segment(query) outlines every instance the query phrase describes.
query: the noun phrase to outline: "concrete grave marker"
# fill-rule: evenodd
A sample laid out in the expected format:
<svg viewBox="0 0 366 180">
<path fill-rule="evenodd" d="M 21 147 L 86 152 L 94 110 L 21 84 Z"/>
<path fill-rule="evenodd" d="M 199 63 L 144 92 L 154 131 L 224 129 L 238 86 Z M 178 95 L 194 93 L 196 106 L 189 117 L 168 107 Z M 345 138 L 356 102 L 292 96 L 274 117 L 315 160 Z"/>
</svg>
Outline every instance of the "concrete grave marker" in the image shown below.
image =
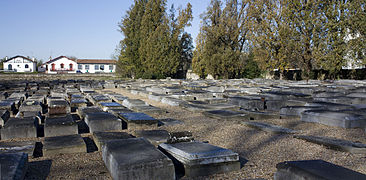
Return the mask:
<svg viewBox="0 0 366 180">
<path fill-rule="evenodd" d="M 127 123 L 127 127 L 130 131 L 131 130 L 152 129 L 157 127 L 158 125 L 158 120 L 144 113 L 119 113 L 119 117 L 126 123 Z"/>
<path fill-rule="evenodd" d="M 69 115 L 67 115 L 60 117 L 47 117 L 45 120 L 44 133 L 45 137 L 60 136 L 67 135 L 78 134 L 78 127 L 77 123 L 73 120 L 72 116 L 68 114 Z"/>
<path fill-rule="evenodd" d="M 61 154 L 72 153 L 78 153 L 87 152 L 86 147 L 86 145 L 82 137 L 78 134 L 76 135 L 59 136 L 51 137 L 46 137 L 43 142 L 43 155 L 46 156 Z"/>
<path fill-rule="evenodd" d="M 1 139 L 6 140 L 6 139 L 23 138 L 30 138 L 37 137 L 37 131 L 38 121 L 33 117 L 29 117 L 25 118 L 11 118 L 6 122 L 4 126 L 1 130 Z"/>
<path fill-rule="evenodd" d="M 95 112 L 93 113 L 87 113 L 85 117 L 85 122 L 89 127 L 90 132 L 104 131 L 121 130 L 122 130 L 122 123 L 120 119 L 112 114 L 107 112 Z"/>
</svg>

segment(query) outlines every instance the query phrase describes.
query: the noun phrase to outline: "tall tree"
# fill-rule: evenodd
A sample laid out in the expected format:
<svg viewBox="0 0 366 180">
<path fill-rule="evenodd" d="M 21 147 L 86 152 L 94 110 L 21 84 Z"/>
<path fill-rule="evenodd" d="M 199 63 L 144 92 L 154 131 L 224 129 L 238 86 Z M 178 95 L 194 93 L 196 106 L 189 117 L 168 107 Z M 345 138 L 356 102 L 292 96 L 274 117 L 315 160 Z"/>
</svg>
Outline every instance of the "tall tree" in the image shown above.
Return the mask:
<svg viewBox="0 0 366 180">
<path fill-rule="evenodd" d="M 194 53 L 193 62 L 193 67 L 194 71 L 202 76 L 209 74 L 219 78 L 235 78 L 240 76 L 244 64 L 242 56 L 246 46 L 248 29 L 247 25 L 248 17 L 246 11 L 248 7 L 249 1 L 227 0 L 224 7 L 223 6 L 220 0 L 211 0 L 211 3 L 206 12 L 202 16 L 202 22 L 200 32 L 197 38 L 197 47 Z"/>
</svg>

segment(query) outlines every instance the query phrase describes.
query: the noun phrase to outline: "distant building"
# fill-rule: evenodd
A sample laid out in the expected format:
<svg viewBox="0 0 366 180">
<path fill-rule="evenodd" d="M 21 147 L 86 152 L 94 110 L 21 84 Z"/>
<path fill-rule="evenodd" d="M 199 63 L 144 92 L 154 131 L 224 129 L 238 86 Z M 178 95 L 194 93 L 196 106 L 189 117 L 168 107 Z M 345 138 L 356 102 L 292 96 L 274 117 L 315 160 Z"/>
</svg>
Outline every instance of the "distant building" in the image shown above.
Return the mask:
<svg viewBox="0 0 366 180">
<path fill-rule="evenodd" d="M 91 59 L 73 59 L 65 56 L 61 56 L 54 59 L 52 59 L 46 62 L 42 65 L 42 68 L 44 68 L 46 73 L 52 74 L 63 73 L 114 73 L 116 68 L 116 60 Z"/>
<path fill-rule="evenodd" d="M 35 72 L 37 69 L 37 63 L 34 59 L 26 58 L 28 57 L 20 56 L 19 55 L 9 59 L 5 58 L 7 59 L 3 62 L 3 67 L 4 71 L 25 72 Z"/>
</svg>

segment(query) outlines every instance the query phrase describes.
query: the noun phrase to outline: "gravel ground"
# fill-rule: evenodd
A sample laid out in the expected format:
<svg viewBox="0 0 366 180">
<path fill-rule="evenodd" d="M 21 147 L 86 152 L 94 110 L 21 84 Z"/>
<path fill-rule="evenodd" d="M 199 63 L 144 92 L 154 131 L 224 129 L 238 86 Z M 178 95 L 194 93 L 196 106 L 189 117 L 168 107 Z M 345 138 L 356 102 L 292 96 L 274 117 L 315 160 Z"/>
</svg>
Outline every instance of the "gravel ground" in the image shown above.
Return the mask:
<svg viewBox="0 0 366 180">
<path fill-rule="evenodd" d="M 239 154 L 242 168 L 238 171 L 222 174 L 217 174 L 207 177 L 202 177 L 197 179 L 252 179 L 256 178 L 273 179 L 273 176 L 276 171 L 276 164 L 285 161 L 299 160 L 320 159 L 366 174 L 366 155 L 354 154 L 332 150 L 320 145 L 315 144 L 294 138 L 290 135 L 283 135 L 273 134 L 248 127 L 239 123 L 239 121 L 224 121 L 207 117 L 199 113 L 194 113 L 183 109 L 179 107 L 174 107 L 150 100 L 142 96 L 134 95 L 123 89 L 108 89 L 132 98 L 141 99 L 154 106 L 166 109 L 168 113 L 154 116 L 156 118 L 171 118 L 181 120 L 184 124 L 169 126 L 160 126 L 159 129 L 164 129 L 170 131 L 191 131 L 195 139 L 199 141 L 207 141 L 211 144 L 230 149 Z M 100 152 L 92 152 L 90 153 L 66 154 L 57 156 L 34 158 L 30 158 L 29 169 L 26 176 L 27 179 L 62 179 L 111 179 L 107 169 L 104 165 Z M 297 130 L 301 130 L 301 134 L 306 135 L 313 135 L 339 138 L 364 143 L 366 144 L 366 134 L 364 130 L 360 129 L 348 129 L 336 128 L 318 124 L 300 122 L 299 119 L 270 119 L 261 121 Z M 90 134 L 83 134 L 83 137 L 90 137 Z"/>
</svg>

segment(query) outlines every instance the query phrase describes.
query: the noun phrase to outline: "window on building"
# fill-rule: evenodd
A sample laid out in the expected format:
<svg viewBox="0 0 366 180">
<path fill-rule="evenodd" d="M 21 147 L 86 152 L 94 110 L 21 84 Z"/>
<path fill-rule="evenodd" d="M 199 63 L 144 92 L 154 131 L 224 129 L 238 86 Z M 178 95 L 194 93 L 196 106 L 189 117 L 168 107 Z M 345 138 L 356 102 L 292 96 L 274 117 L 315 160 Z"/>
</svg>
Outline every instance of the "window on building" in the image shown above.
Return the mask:
<svg viewBox="0 0 366 180">
<path fill-rule="evenodd" d="M 113 70 L 113 65 L 109 65 L 109 70 Z"/>
<path fill-rule="evenodd" d="M 95 64 L 94 67 L 95 65 L 95 70 L 99 70 L 99 65 Z"/>
<path fill-rule="evenodd" d="M 100 70 L 104 70 L 104 65 L 100 65 Z"/>
<path fill-rule="evenodd" d="M 78 69 L 81 70 L 82 70 L 82 65 L 80 64 L 78 64 Z"/>
<path fill-rule="evenodd" d="M 8 66 L 8 70 L 12 70 L 12 65 L 10 63 Z"/>
<path fill-rule="evenodd" d="M 29 65 L 27 64 L 25 64 L 25 68 L 29 68 Z"/>
<path fill-rule="evenodd" d="M 60 65 L 61 69 L 64 68 L 64 64 L 62 62 Z"/>
<path fill-rule="evenodd" d="M 85 69 L 88 70 L 89 70 L 89 65 L 85 65 Z"/>
</svg>

